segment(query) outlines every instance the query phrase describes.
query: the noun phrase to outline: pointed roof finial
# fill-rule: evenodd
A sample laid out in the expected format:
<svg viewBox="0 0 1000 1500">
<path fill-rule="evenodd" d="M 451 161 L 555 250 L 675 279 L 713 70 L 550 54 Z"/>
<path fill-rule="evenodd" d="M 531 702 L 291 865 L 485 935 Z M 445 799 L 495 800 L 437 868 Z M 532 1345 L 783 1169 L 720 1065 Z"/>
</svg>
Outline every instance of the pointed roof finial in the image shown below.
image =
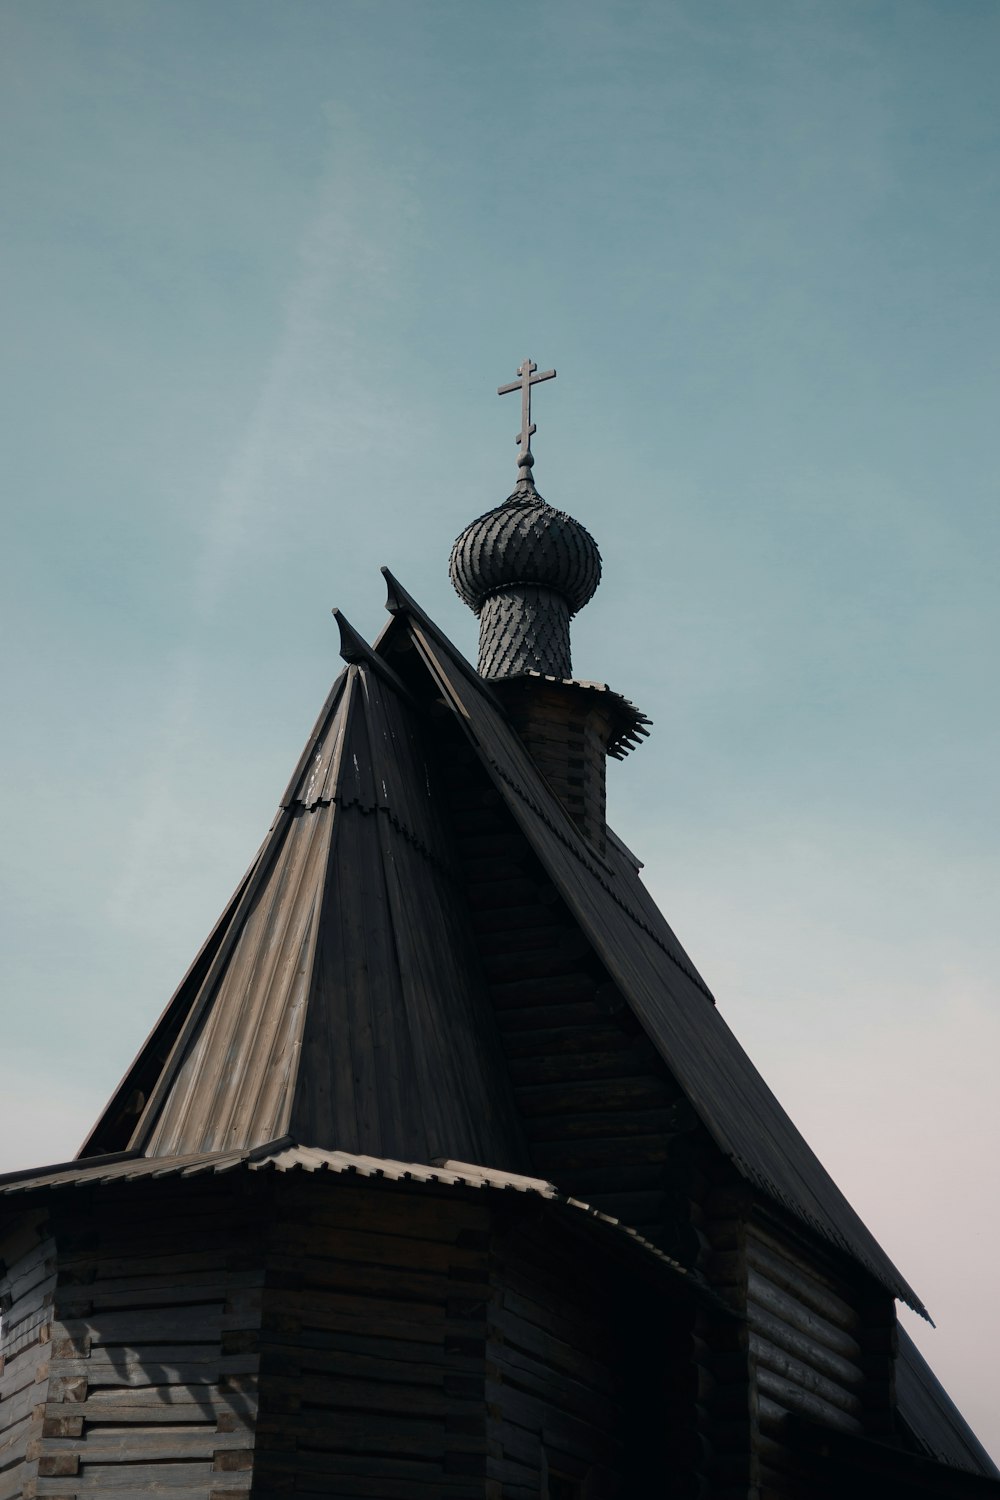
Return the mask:
<svg viewBox="0 0 1000 1500">
<path fill-rule="evenodd" d="M 537 427 L 531 422 L 531 387 L 535 384 L 554 378 L 557 372 L 553 369 L 537 374 L 537 365 L 529 359 L 524 360 L 518 370 L 518 380 L 498 387 L 498 394 L 502 395 L 520 389 L 522 397 L 522 415 L 521 430 L 514 440 L 519 444 L 517 488 L 534 488 L 532 471 L 534 459 L 529 442 Z"/>
</svg>

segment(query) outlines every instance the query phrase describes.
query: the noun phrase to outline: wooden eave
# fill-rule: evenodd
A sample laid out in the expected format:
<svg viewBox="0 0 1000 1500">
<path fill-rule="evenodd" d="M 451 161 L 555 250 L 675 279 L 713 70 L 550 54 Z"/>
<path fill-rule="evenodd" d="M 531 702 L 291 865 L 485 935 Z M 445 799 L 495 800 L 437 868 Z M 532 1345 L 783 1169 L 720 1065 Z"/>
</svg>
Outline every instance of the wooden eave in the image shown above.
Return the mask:
<svg viewBox="0 0 1000 1500">
<path fill-rule="evenodd" d="M 546 1180 L 451 1159 L 442 1164 L 398 1160 L 300 1145 L 289 1135 L 248 1150 L 187 1153 L 171 1157 L 150 1157 L 136 1151 L 108 1155 L 93 1161 L 78 1161 L 0 1175 L 0 1197 L 5 1211 L 43 1200 L 47 1194 L 170 1180 L 225 1176 L 235 1173 L 297 1175 L 361 1179 L 420 1188 L 441 1188 L 502 1195 L 510 1200 L 534 1201 L 541 1210 L 558 1215 L 577 1233 L 606 1246 L 613 1254 L 664 1283 L 674 1295 L 700 1303 L 729 1320 L 738 1315 L 710 1289 L 699 1272 L 683 1266 L 627 1225 L 581 1201 L 567 1196 Z"/>
</svg>

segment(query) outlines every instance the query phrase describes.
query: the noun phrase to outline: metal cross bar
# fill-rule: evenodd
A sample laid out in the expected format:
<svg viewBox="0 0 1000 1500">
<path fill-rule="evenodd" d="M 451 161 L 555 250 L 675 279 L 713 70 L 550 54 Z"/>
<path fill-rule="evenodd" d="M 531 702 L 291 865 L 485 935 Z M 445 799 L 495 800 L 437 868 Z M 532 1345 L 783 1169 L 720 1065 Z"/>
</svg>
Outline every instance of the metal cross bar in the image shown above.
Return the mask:
<svg viewBox="0 0 1000 1500">
<path fill-rule="evenodd" d="M 518 380 L 502 386 L 498 388 L 498 394 L 503 395 L 520 389 L 522 396 L 522 419 L 521 430 L 515 440 L 520 447 L 519 459 L 530 453 L 530 439 L 537 427 L 531 422 L 531 387 L 536 384 L 555 377 L 557 372 L 553 369 L 542 373 L 535 373 L 538 367 L 529 359 L 524 359 L 518 370 Z"/>
</svg>

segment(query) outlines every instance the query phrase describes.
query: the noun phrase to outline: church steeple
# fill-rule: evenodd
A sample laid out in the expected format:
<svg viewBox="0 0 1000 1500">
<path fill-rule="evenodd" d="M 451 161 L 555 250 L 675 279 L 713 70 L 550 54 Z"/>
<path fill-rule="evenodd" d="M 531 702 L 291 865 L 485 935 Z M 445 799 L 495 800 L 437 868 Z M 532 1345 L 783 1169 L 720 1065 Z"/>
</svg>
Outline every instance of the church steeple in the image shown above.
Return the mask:
<svg viewBox="0 0 1000 1500">
<path fill-rule="evenodd" d="M 535 489 L 530 439 L 537 429 L 531 418 L 531 387 L 556 375 L 555 369 L 538 375 L 531 359 L 521 364 L 518 380 L 498 389 L 500 395 L 520 389 L 522 393 L 522 425 L 519 434 L 518 475 L 515 488 L 505 502 L 467 525 L 453 546 L 449 568 L 452 585 L 480 620 L 479 671 L 486 678 L 507 678 L 533 672 L 561 679 L 571 678 L 570 619 L 593 597 L 601 577 L 599 548 L 589 532 L 569 515 L 548 505 Z"/>
<path fill-rule="evenodd" d="M 448 571 L 455 590 L 479 618 L 478 673 L 489 679 L 524 742 L 574 822 L 599 851 L 605 847 L 606 756 L 620 758 L 645 736 L 648 720 L 626 700 L 601 685 L 573 679 L 569 622 L 592 598 L 602 577 L 599 547 L 586 528 L 568 514 L 549 505 L 535 488 L 530 440 L 537 428 L 531 419 L 531 386 L 555 376 L 555 369 L 539 374 L 529 358 L 519 367 L 518 380 L 499 388 L 499 395 L 521 390 L 522 412 L 516 486 L 505 502 L 472 521 L 453 543 Z"/>
</svg>

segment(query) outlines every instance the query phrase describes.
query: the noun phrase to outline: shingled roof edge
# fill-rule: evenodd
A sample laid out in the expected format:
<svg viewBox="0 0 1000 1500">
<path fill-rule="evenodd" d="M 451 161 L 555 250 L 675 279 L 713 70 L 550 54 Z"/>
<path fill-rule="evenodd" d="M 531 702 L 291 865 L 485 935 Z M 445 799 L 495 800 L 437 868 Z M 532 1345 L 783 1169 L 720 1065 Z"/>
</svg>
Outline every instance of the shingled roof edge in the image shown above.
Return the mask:
<svg viewBox="0 0 1000 1500">
<path fill-rule="evenodd" d="M 439 1164 L 380 1158 L 304 1145 L 288 1134 L 253 1148 L 193 1153 L 172 1157 L 147 1157 L 138 1152 L 117 1153 L 92 1161 L 64 1163 L 0 1175 L 0 1198 L 94 1186 L 226 1173 L 237 1170 L 351 1176 L 388 1181 L 526 1194 L 540 1199 L 634 1248 L 680 1283 L 693 1295 L 731 1319 L 742 1316 L 709 1287 L 700 1272 L 684 1266 L 624 1222 L 562 1192 L 546 1180 L 458 1161 Z"/>
</svg>

